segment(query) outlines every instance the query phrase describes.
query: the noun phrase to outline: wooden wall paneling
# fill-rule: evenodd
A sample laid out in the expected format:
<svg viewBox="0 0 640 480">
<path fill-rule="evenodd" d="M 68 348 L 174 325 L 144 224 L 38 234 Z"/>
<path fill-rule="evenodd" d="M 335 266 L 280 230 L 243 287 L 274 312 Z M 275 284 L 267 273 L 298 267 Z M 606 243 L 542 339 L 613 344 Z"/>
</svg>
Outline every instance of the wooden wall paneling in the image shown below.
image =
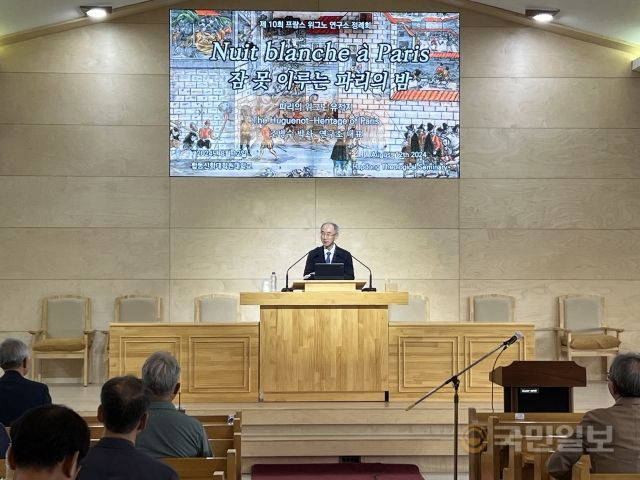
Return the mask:
<svg viewBox="0 0 640 480">
<path fill-rule="evenodd" d="M 0 278 L 12 279 L 168 279 L 168 231 L 164 229 L 107 229 L 73 228 L 58 229 L 54 228 L 0 228 Z"/>
<path fill-rule="evenodd" d="M 24 73 L 0 73 L 0 84 L 4 85 L 0 92 L 0 102 L 4 107 L 0 113 L 0 122 L 18 124 L 135 125 L 166 125 L 168 116 L 168 75 L 119 75 L 93 74 L 79 75 Z"/>
<path fill-rule="evenodd" d="M 48 177 L 28 176 L 30 177 L 0 177 L 0 202 L 3 206 L 0 216 L 0 227 L 148 227 L 169 228 L 169 184 L 167 179 L 155 178 L 108 178 Z"/>
<path fill-rule="evenodd" d="M 461 278 L 466 279 L 592 279 L 635 280 L 640 279 L 640 230 L 472 230 L 460 230 L 461 240 Z"/>
<path fill-rule="evenodd" d="M 215 179 L 215 188 L 212 188 L 212 178 L 171 178 L 172 199 L 171 204 L 172 227 L 238 228 L 262 228 L 266 229 L 289 228 L 316 228 L 314 215 L 315 183 L 313 179 L 297 179 L 293 182 L 289 179 L 269 179 L 265 181 L 253 178 L 223 178 Z"/>
<path fill-rule="evenodd" d="M 640 128 L 640 111 L 634 107 L 640 103 L 640 88 L 634 78 L 472 78 L 462 77 L 460 90 L 465 92 L 465 101 L 461 105 L 461 114 L 466 127 L 517 128 L 610 128 L 623 124 L 626 128 Z"/>
<path fill-rule="evenodd" d="M 400 271 L 404 279 L 458 279 L 458 229 L 384 229 L 378 228 L 356 229 L 343 228 L 340 235 L 340 244 L 354 254 L 369 266 L 378 278 L 394 278 Z M 368 278 L 368 272 L 359 266 L 354 265 L 358 278 Z"/>
<path fill-rule="evenodd" d="M 268 278 L 272 271 L 276 271 L 282 279 L 283 274 L 292 262 L 291 252 L 299 252 L 301 245 L 309 245 L 314 229 L 267 229 L 263 228 L 241 229 L 193 229 L 171 228 L 171 275 L 174 279 L 255 278 L 258 274 Z"/>
<path fill-rule="evenodd" d="M 493 180 L 463 180 L 461 189 L 460 228 L 481 228 L 564 229 L 568 228 L 585 229 L 640 229 L 640 179 L 622 180 L 597 179 L 587 180 L 578 179 L 572 180 L 551 179 L 531 180 L 501 179 Z"/>
<path fill-rule="evenodd" d="M 462 126 L 461 139 L 461 157 L 463 158 L 462 175 L 463 179 L 480 178 L 534 178 L 538 179 L 585 178 L 599 179 L 604 178 L 640 178 L 640 164 L 637 160 L 640 156 L 640 129 L 618 129 L 613 125 L 596 130 L 589 128 L 584 129 L 568 128 L 537 128 L 531 129 L 505 128 L 469 127 L 465 119 Z"/>
<path fill-rule="evenodd" d="M 168 171 L 166 134 L 167 128 L 163 126 L 143 126 L 131 125 L 123 126 L 101 125 L 37 125 L 39 142 L 30 141 L 30 129 L 22 125 L 6 124 L 0 131 L 0 142 L 3 146 L 3 160 L 0 164 L 0 175 L 20 175 L 51 176 L 56 175 L 108 177 L 123 176 L 141 177 L 166 176 Z"/>
<path fill-rule="evenodd" d="M 349 228 L 362 228 L 366 229 L 381 228 L 457 228 L 458 196 L 458 182 L 454 180 L 446 180 L 435 182 L 408 182 L 402 179 L 377 179 L 372 182 L 345 178 L 343 179 L 324 179 L 316 184 L 316 214 L 318 223 L 332 219 L 339 214 L 335 220 L 339 225 Z"/>
</svg>

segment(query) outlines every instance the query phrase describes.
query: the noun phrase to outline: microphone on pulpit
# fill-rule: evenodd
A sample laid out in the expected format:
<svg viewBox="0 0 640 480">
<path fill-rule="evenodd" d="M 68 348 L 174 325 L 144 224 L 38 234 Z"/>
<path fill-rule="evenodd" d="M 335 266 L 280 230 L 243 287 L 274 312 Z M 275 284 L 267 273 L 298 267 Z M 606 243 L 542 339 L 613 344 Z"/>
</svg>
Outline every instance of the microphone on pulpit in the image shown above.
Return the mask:
<svg viewBox="0 0 640 480">
<path fill-rule="evenodd" d="M 372 273 L 370 268 L 360 260 L 356 257 L 352 255 L 352 258 L 362 265 L 363 266 L 369 271 L 369 287 L 364 287 L 363 286 L 362 291 L 367 292 L 373 292 L 377 291 L 376 288 L 372 287 Z"/>
<path fill-rule="evenodd" d="M 307 253 L 306 253 L 302 256 L 287 269 L 285 279 L 285 287 L 280 290 L 283 292 L 293 292 L 293 288 L 289 288 L 288 281 L 288 277 L 290 269 L 294 267 L 296 265 L 304 258 L 309 254 Z"/>
</svg>

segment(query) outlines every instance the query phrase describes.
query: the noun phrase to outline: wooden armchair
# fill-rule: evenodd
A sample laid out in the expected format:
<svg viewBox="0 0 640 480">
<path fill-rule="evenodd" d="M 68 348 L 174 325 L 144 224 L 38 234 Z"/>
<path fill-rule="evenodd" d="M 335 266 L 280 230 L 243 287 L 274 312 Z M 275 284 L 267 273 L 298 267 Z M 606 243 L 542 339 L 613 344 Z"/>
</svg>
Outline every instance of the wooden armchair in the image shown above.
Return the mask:
<svg viewBox="0 0 640 480">
<path fill-rule="evenodd" d="M 198 296 L 194 300 L 194 321 L 197 323 L 234 323 L 238 321 L 240 315 L 239 298 L 239 294 L 223 293 L 215 293 L 211 294 Z"/>
<path fill-rule="evenodd" d="M 117 323 L 156 323 L 161 322 L 162 314 L 161 303 L 161 298 L 149 295 L 126 295 L 115 298 L 115 317 L 114 321 Z"/>
<path fill-rule="evenodd" d="M 429 320 L 429 299 L 423 295 L 411 294 L 409 296 L 408 304 L 406 305 L 391 304 L 388 308 L 388 317 L 390 323 L 427 323 Z"/>
<path fill-rule="evenodd" d="M 41 309 L 41 329 L 28 331 L 33 335 L 31 348 L 33 353 L 33 376 L 41 381 L 41 361 L 47 359 L 81 359 L 83 363 L 83 385 L 87 387 L 89 376 L 89 353 L 94 333 L 91 327 L 91 302 L 89 298 L 75 295 L 59 295 L 43 298 Z"/>
<path fill-rule="evenodd" d="M 515 298 L 511 296 L 496 294 L 488 294 L 469 297 L 469 321 L 481 323 L 513 323 L 515 320 Z"/>
<path fill-rule="evenodd" d="M 597 295 L 566 295 L 558 297 L 558 325 L 556 329 L 556 349 L 559 360 L 564 355 L 569 361 L 574 357 L 603 357 L 603 371 L 608 372 L 607 359 L 618 354 L 620 342 L 619 334 L 625 330 L 604 325 L 604 297 Z"/>
</svg>

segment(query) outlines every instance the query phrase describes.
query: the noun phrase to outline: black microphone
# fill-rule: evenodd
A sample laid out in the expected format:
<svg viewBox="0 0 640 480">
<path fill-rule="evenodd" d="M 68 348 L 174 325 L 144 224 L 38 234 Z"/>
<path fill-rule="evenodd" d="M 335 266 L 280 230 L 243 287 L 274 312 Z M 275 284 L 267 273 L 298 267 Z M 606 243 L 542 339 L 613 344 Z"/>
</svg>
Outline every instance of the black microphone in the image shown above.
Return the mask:
<svg viewBox="0 0 640 480">
<path fill-rule="evenodd" d="M 376 288 L 372 287 L 372 273 L 370 268 L 356 257 L 352 255 L 353 260 L 354 259 L 363 266 L 369 271 L 369 287 L 364 287 L 363 286 L 362 291 L 367 292 L 373 292 L 377 291 Z"/>
<path fill-rule="evenodd" d="M 285 283 L 285 287 L 281 289 L 281 292 L 293 292 L 293 288 L 289 288 L 288 283 L 288 276 L 290 269 L 294 267 L 296 265 L 304 258 L 309 254 L 307 253 L 306 253 L 301 257 L 288 268 L 286 272 Z"/>
<path fill-rule="evenodd" d="M 507 340 L 503 342 L 503 346 L 508 347 L 519 340 L 519 339 L 523 338 L 523 334 L 519 331 L 516 331 L 512 337 L 511 337 Z"/>
</svg>

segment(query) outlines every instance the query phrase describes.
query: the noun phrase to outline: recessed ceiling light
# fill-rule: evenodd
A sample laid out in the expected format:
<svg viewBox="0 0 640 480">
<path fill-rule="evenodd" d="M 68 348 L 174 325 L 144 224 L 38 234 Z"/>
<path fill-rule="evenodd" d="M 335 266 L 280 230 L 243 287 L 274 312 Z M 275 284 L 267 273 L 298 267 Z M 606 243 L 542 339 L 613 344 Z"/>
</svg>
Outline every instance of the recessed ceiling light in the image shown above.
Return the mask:
<svg viewBox="0 0 640 480">
<path fill-rule="evenodd" d="M 102 19 L 107 17 L 112 11 L 112 6 L 80 6 L 80 8 L 84 14 L 91 18 L 96 19 Z"/>
<path fill-rule="evenodd" d="M 554 9 L 556 10 L 550 9 L 525 9 L 525 16 L 532 18 L 539 22 L 547 23 L 552 21 L 554 17 L 560 10 Z"/>
</svg>

